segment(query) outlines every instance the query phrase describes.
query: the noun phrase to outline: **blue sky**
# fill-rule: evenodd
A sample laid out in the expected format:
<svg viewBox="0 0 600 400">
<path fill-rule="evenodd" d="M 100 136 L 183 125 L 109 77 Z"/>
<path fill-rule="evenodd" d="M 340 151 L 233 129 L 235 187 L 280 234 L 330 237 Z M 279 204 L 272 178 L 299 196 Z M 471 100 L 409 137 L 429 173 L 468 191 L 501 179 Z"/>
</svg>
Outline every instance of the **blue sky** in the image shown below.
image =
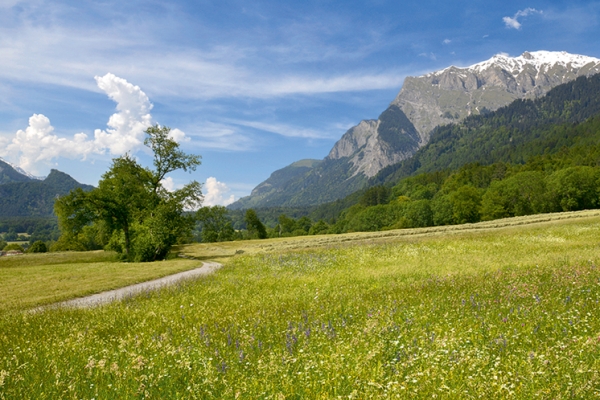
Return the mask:
<svg viewBox="0 0 600 400">
<path fill-rule="evenodd" d="M 363 119 L 377 118 L 398 93 L 406 76 L 416 76 L 452 65 L 467 66 L 487 59 L 500 52 L 516 57 L 525 51 L 550 50 L 600 57 L 600 1 L 416 1 L 235 1 L 92 1 L 0 0 L 0 156 L 36 175 L 47 175 L 52 167 L 64 171 L 83 183 L 96 184 L 113 159 L 128 150 L 147 165 L 151 160 L 141 144 L 144 127 L 152 123 L 170 126 L 185 151 L 202 155 L 203 163 L 196 172 L 173 174 L 165 185 L 176 187 L 194 179 L 205 184 L 206 204 L 225 204 L 246 194 L 275 170 L 303 158 L 323 158 L 346 130 Z"/>
</svg>

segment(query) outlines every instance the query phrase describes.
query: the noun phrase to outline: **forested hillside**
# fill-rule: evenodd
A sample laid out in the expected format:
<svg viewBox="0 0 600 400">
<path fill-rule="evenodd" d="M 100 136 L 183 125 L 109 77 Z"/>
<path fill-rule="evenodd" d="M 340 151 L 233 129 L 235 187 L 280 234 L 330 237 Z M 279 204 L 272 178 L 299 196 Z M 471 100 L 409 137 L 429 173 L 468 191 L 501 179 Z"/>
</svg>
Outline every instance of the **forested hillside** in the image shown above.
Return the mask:
<svg viewBox="0 0 600 400">
<path fill-rule="evenodd" d="M 600 208 L 600 74 L 589 78 L 583 77 L 552 89 L 546 97 L 535 100 L 519 100 L 494 112 L 467 118 L 462 123 L 439 127 L 434 131 L 430 143 L 421 149 L 410 159 L 386 169 L 368 182 L 370 186 L 340 200 L 307 209 L 258 209 L 258 215 L 274 228 L 273 235 L 280 233 L 282 221 L 289 225 L 289 216 L 309 216 L 313 221 L 321 221 L 318 231 L 335 233 L 452 224 L 547 212 Z M 284 214 L 285 218 L 276 219 L 276 214 Z"/>
<path fill-rule="evenodd" d="M 385 184 L 390 185 L 394 184 L 402 178 L 422 172 L 429 172 L 447 169 L 453 170 L 472 162 L 487 164 L 498 162 L 523 163 L 532 156 L 556 152 L 565 147 L 570 147 L 583 141 L 593 139 L 596 127 L 592 124 L 578 129 L 577 125 L 600 113 L 600 73 L 591 77 L 582 77 L 553 89 L 544 97 L 534 100 L 517 100 L 509 105 L 489 114 L 468 117 L 462 123 L 440 126 L 433 131 L 430 142 L 409 159 L 384 169 L 370 181 L 369 185 Z"/>
<path fill-rule="evenodd" d="M 85 190 L 91 190 L 93 186 L 81 184 L 68 175 L 56 170 L 52 170 L 48 177 L 42 181 L 29 179 L 23 181 L 0 184 L 0 218 L 11 217 L 45 217 L 53 215 L 54 200 L 58 196 L 66 194 L 71 190 L 80 187 Z"/>
</svg>

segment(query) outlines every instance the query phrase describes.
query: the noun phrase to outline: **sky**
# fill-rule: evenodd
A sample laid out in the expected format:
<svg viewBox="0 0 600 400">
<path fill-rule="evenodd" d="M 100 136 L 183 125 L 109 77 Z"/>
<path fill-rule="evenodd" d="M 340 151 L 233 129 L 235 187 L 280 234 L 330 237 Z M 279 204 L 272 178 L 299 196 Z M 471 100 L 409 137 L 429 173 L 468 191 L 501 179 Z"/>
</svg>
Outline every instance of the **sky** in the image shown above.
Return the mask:
<svg viewBox="0 0 600 400">
<path fill-rule="evenodd" d="M 600 57 L 600 1 L 430 1 L 409 2 L 395 0 L 345 1 L 225 0 L 216 1 L 0 0 L 0 157 L 37 176 L 46 176 L 53 168 L 67 173 L 82 183 L 96 185 L 115 157 L 130 153 L 146 166 L 151 166 L 152 156 L 143 144 L 145 128 L 154 124 L 171 127 L 172 136 L 185 152 L 202 155 L 202 165 L 193 173 L 174 172 L 163 183 L 173 190 L 192 180 L 203 183 L 204 205 L 226 205 L 246 195 L 273 172 L 303 158 L 323 159 L 344 132 L 364 119 L 376 119 L 396 97 L 406 76 L 418 76 L 453 65 L 465 68 L 502 52 L 516 57 L 526 51 L 549 50 Z"/>
</svg>

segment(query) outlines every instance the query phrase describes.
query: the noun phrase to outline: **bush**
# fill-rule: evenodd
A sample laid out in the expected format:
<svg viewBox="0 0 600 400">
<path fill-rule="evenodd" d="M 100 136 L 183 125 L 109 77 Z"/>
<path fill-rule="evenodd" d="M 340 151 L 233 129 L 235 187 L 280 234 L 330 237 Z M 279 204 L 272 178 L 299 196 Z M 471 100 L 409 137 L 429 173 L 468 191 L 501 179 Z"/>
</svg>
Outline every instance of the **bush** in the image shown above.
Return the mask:
<svg viewBox="0 0 600 400">
<path fill-rule="evenodd" d="M 0 250 L 3 250 L 4 248 L 7 244 L 8 243 L 2 240 L 0 240 Z"/>
<path fill-rule="evenodd" d="M 28 253 L 43 253 L 48 252 L 48 248 L 46 244 L 42 241 L 35 241 L 28 250 Z"/>
<path fill-rule="evenodd" d="M 24 248 L 18 244 L 14 243 L 11 243 L 4 247 L 3 251 L 9 251 L 14 250 L 24 252 Z"/>
</svg>

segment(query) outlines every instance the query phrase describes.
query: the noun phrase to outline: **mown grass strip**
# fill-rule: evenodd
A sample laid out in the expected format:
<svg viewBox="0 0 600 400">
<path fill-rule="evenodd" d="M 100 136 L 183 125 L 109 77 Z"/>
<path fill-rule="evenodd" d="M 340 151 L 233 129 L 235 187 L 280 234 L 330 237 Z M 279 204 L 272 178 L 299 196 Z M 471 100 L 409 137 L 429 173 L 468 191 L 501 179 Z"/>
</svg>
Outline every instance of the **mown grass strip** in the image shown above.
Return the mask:
<svg viewBox="0 0 600 400">
<path fill-rule="evenodd" d="M 176 259 L 152 263 L 119 263 L 115 253 L 99 251 L 97 252 L 87 252 L 28 254 L 20 256 L 1 257 L 0 262 L 0 312 L 34 307 L 39 305 L 48 304 L 103 291 L 113 289 L 179 272 L 200 266 L 200 262 L 195 260 Z"/>
</svg>

